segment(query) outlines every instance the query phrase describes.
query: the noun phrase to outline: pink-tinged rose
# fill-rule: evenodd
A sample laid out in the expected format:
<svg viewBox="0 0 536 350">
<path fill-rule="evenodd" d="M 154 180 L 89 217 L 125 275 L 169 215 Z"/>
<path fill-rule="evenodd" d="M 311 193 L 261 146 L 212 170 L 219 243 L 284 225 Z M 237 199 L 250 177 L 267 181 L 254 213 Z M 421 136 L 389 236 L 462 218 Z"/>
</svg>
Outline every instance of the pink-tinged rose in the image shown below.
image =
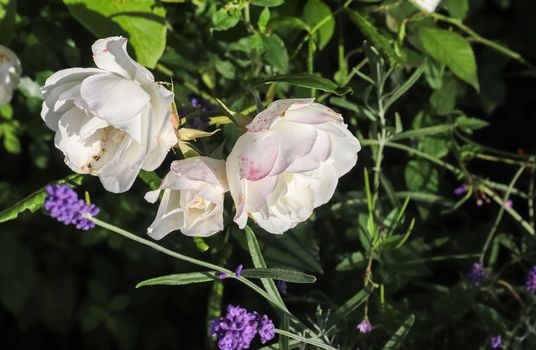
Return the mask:
<svg viewBox="0 0 536 350">
<path fill-rule="evenodd" d="M 306 220 L 312 214 L 313 209 L 329 201 L 333 195 L 339 178 L 350 170 L 357 163 L 357 154 L 360 149 L 359 141 L 348 129 L 341 115 L 311 99 L 287 99 L 273 102 L 250 123 L 246 126 L 247 132 L 238 139 L 226 162 L 226 168 L 230 191 L 236 206 L 236 214 L 234 220 L 242 228 L 246 225 L 248 214 L 263 228 L 271 233 L 280 234 Z"/>
<path fill-rule="evenodd" d="M 64 153 L 66 163 L 74 172 L 99 176 L 104 187 L 110 192 L 124 192 L 131 187 L 140 169 L 150 171 L 156 169 L 163 161 L 170 148 L 178 142 L 170 115 L 173 93 L 156 83 L 152 74 L 145 68 L 129 57 L 126 49 L 127 39 L 122 37 L 111 37 L 98 40 L 92 46 L 93 58 L 98 68 L 72 68 L 59 71 L 48 78 L 42 90 L 45 98 L 42 107 L 41 115 L 48 127 L 56 132 L 54 145 Z"/>
<path fill-rule="evenodd" d="M 185 235 L 206 237 L 223 230 L 223 207 L 224 193 L 228 191 L 227 181 L 225 171 L 225 161 L 202 156 L 184 159 L 172 162 L 169 173 L 165 176 L 159 189 L 147 193 L 145 197 L 149 202 L 155 202 L 158 198 L 160 191 L 165 190 L 155 219 L 148 229 L 148 234 L 154 239 L 161 239 L 172 231 L 179 230 Z"/>
<path fill-rule="evenodd" d="M 0 106 L 8 103 L 11 101 L 14 89 L 17 87 L 22 69 L 19 60 L 13 51 L 2 45 L 0 45 Z"/>
</svg>

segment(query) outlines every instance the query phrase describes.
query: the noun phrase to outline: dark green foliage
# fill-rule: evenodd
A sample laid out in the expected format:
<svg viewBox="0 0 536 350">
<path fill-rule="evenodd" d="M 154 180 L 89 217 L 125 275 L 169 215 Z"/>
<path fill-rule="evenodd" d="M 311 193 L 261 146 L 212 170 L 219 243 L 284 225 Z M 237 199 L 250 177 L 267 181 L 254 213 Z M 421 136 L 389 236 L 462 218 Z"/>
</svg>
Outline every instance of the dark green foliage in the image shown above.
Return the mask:
<svg viewBox="0 0 536 350">
<path fill-rule="evenodd" d="M 35 349 L 44 346 L 61 349 L 214 349 L 214 342 L 207 335 L 208 320 L 218 317 L 226 304 L 240 304 L 271 315 L 284 337 L 263 349 L 487 349 L 491 336 L 501 334 L 507 349 L 535 349 L 536 298 L 524 289 L 526 273 L 536 262 L 534 210 L 536 154 L 535 121 L 536 4 L 529 0 L 444 0 L 434 14 L 421 13 L 410 1 L 383 0 L 232 0 L 98 0 L 0 0 L 0 42 L 18 54 L 24 75 L 11 103 L 0 107 L 0 323 L 2 349 Z M 156 172 L 142 172 L 131 190 L 123 194 L 106 193 L 96 177 L 72 175 L 54 144 L 54 136 L 39 117 L 42 99 L 39 88 L 52 73 L 64 68 L 93 66 L 90 47 L 97 38 L 110 35 L 128 35 L 131 55 L 154 72 L 156 80 L 174 87 L 177 107 L 192 119 L 208 121 L 210 117 L 232 116 L 240 124 L 274 99 L 312 97 L 339 112 L 363 145 L 356 168 L 342 178 L 334 197 L 308 220 L 281 236 L 270 235 L 253 225 L 242 231 L 232 222 L 233 206 L 226 205 L 225 231 L 214 236 L 195 240 L 175 232 L 160 243 L 169 249 L 234 270 L 239 263 L 244 265 L 243 275 L 265 289 L 271 304 L 232 278 L 219 281 L 213 272 L 168 257 L 99 228 L 83 233 L 52 220 L 42 212 L 44 185 L 64 180 L 101 207 L 101 219 L 144 236 L 158 208 L 144 201 L 143 194 L 158 187 L 170 160 L 181 158 L 178 148 Z M 194 142 L 196 152 L 226 156 L 242 131 L 236 124 L 225 124 L 217 134 Z M 478 287 L 465 278 L 473 263 L 481 259 L 489 277 Z M 188 103 L 194 95 L 218 107 L 212 110 L 197 110 Z M 366 315 L 374 327 L 370 334 L 361 334 L 354 328 Z M 467 191 L 456 197 L 452 191 L 464 183 Z M 277 285 L 277 279 L 289 282 L 286 294 Z"/>
</svg>

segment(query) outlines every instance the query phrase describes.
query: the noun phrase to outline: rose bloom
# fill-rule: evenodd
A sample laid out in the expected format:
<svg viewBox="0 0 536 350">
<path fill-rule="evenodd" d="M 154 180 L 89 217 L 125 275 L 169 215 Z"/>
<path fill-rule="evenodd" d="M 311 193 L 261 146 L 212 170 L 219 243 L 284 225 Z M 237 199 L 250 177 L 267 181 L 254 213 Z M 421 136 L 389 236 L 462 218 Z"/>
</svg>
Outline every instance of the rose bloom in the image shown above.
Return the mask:
<svg viewBox="0 0 536 350">
<path fill-rule="evenodd" d="M 16 55 L 11 50 L 4 46 L 0 45 L 0 106 L 8 103 L 12 100 L 13 91 L 18 84 L 20 75 L 22 70 L 21 67 L 20 62 Z"/>
<path fill-rule="evenodd" d="M 112 192 L 124 192 L 131 187 L 140 169 L 150 171 L 155 169 L 161 164 L 169 150 L 177 141 L 170 115 L 173 93 L 156 83 L 152 74 L 145 68 L 130 58 L 126 50 L 127 39 L 122 37 L 111 37 L 98 40 L 92 46 L 93 58 L 98 68 L 72 68 L 59 71 L 48 78 L 42 90 L 45 98 L 42 108 L 41 115 L 48 127 L 56 132 L 54 145 L 64 153 L 66 164 L 77 173 L 97 175 L 106 189 Z"/>
<path fill-rule="evenodd" d="M 223 208 L 224 194 L 228 189 L 224 161 L 202 156 L 173 161 L 169 172 L 162 181 L 160 189 L 149 192 L 145 195 L 146 200 L 153 203 L 157 200 L 162 188 L 164 192 L 155 220 L 148 229 L 148 234 L 154 239 L 161 239 L 172 231 L 179 230 L 185 235 L 206 237 L 223 230 Z"/>
<path fill-rule="evenodd" d="M 412 0 L 416 6 L 423 10 L 430 13 L 435 11 L 435 10 L 441 1 L 442 0 Z"/>
<path fill-rule="evenodd" d="M 334 193 L 339 178 L 350 170 L 357 163 L 357 153 L 360 149 L 359 141 L 348 130 L 341 115 L 311 99 L 287 99 L 273 102 L 250 123 L 246 126 L 247 132 L 238 139 L 227 160 L 226 168 L 230 191 L 236 206 L 236 214 L 234 220 L 242 228 L 246 225 L 248 214 L 265 230 L 272 233 L 280 234 L 306 220 L 312 214 L 313 209 L 329 201 Z"/>
</svg>

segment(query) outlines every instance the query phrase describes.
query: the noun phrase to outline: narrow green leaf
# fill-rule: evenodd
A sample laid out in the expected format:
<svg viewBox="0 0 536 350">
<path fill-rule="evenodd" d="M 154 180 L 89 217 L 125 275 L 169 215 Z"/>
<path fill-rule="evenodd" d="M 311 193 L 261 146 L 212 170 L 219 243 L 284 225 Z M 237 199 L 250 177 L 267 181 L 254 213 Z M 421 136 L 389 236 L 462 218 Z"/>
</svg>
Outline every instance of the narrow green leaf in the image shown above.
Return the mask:
<svg viewBox="0 0 536 350">
<path fill-rule="evenodd" d="M 479 85 L 477 75 L 477 67 L 474 54 L 469 41 L 457 33 L 441 29 L 425 27 L 420 30 L 419 35 L 425 51 L 432 57 L 439 62 L 449 67 L 456 76 L 470 84 L 478 91 Z"/>
<path fill-rule="evenodd" d="M 458 127 L 463 130 L 469 132 L 473 130 L 480 129 L 489 126 L 489 122 L 486 121 L 478 118 L 470 117 L 464 115 L 457 117 L 455 122 Z"/>
<path fill-rule="evenodd" d="M 119 35 L 127 36 L 133 48 L 138 62 L 153 69 L 164 51 L 166 44 L 166 29 L 165 8 L 156 0 L 119 1 L 101 0 L 64 0 L 71 14 L 87 29 L 98 38 L 102 38 Z"/>
<path fill-rule="evenodd" d="M 336 267 L 336 271 L 347 271 L 354 270 L 360 268 L 361 268 L 366 265 L 366 259 L 362 252 L 355 252 L 350 255 L 350 256 L 343 259 Z"/>
<path fill-rule="evenodd" d="M 415 137 L 420 137 L 433 135 L 446 133 L 452 131 L 454 128 L 454 126 L 450 124 L 440 124 L 434 126 L 418 128 L 419 129 L 412 129 L 405 132 L 399 133 L 393 136 L 391 140 L 394 141 Z"/>
<path fill-rule="evenodd" d="M 285 83 L 292 85 L 320 90 L 327 92 L 333 93 L 340 96 L 353 92 L 352 88 L 348 87 L 338 87 L 334 82 L 330 80 L 316 75 L 305 73 L 295 73 L 297 74 L 292 74 L 276 76 L 265 79 L 260 81 L 255 84 L 256 85 L 278 82 Z"/>
<path fill-rule="evenodd" d="M 270 19 L 270 11 L 268 7 L 265 7 L 259 16 L 257 23 L 257 25 L 259 29 L 259 31 L 264 33 L 266 29 L 266 27 Z"/>
<path fill-rule="evenodd" d="M 267 267 L 257 240 L 255 234 L 252 229 L 246 225 L 245 230 L 247 242 L 248 247 L 253 264 L 257 268 L 261 268 L 266 269 Z M 275 283 L 272 279 L 261 278 L 261 281 L 266 291 L 279 305 L 284 307 L 284 303 Z"/>
<path fill-rule="evenodd" d="M 362 303 L 366 301 L 372 292 L 374 288 L 370 285 L 361 290 L 348 300 L 333 313 L 328 320 L 326 326 L 328 329 L 345 319 L 348 315 L 358 308 Z"/>
<path fill-rule="evenodd" d="M 402 63 L 401 57 L 395 52 L 394 47 L 391 43 L 389 39 L 382 34 L 380 32 L 376 26 L 364 16 L 357 12 L 351 9 L 345 8 L 346 13 L 354 24 L 360 29 L 364 36 L 368 38 L 374 46 L 381 50 L 387 57 L 392 64 L 397 63 Z"/>
<path fill-rule="evenodd" d="M 275 268 L 258 268 L 254 269 L 245 269 L 242 271 L 242 275 L 247 278 L 253 278 L 270 279 L 279 280 L 292 283 L 312 283 L 316 282 L 316 277 L 312 275 L 307 274 L 297 271 Z"/>
<path fill-rule="evenodd" d="M 290 332 L 279 329 L 275 329 L 275 333 L 281 335 L 294 339 L 298 340 L 303 343 L 312 345 L 316 347 L 317 348 L 328 350 L 337 350 L 337 349 L 322 342 L 318 340 L 309 338 L 306 338 L 300 335 L 294 334 Z"/>
<path fill-rule="evenodd" d="M 176 274 L 162 276 L 145 280 L 137 284 L 136 287 L 137 288 L 145 286 L 160 285 L 185 285 L 195 283 L 200 283 L 212 281 L 217 280 L 217 278 L 214 274 L 214 272 L 210 272 L 196 272 Z"/>
<path fill-rule="evenodd" d="M 406 319 L 395 333 L 384 346 L 382 350 L 393 350 L 399 347 L 409 332 L 415 321 L 415 316 L 412 314 Z"/>
<path fill-rule="evenodd" d="M 407 92 L 419 79 L 424 71 L 425 64 L 421 64 L 412 74 L 409 78 L 405 80 L 403 84 L 399 86 L 391 92 L 385 101 L 385 109 L 389 108 L 389 107 Z"/>
<path fill-rule="evenodd" d="M 15 204 L 15 205 L 0 212 L 0 223 L 15 219 L 16 219 L 21 212 L 28 210 L 33 213 L 40 209 L 44 204 L 47 195 L 45 191 L 45 187 L 42 187 L 22 200 Z M 79 186 L 83 180 L 83 175 L 77 174 L 72 174 L 63 179 L 57 181 L 54 183 L 63 184 L 67 184 L 73 187 Z"/>
</svg>

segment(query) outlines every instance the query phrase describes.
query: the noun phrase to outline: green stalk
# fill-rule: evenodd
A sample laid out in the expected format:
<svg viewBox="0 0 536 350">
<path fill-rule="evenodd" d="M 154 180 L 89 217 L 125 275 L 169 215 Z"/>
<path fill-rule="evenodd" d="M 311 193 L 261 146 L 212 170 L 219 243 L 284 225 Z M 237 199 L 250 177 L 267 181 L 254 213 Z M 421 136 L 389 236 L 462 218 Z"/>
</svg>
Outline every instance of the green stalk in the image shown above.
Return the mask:
<svg viewBox="0 0 536 350">
<path fill-rule="evenodd" d="M 118 234 L 131 240 L 156 250 L 167 255 L 186 262 L 226 274 L 230 278 L 234 278 L 247 286 L 256 292 L 272 304 L 276 306 L 281 311 L 295 319 L 295 318 L 287 309 L 282 307 L 275 301 L 271 297 L 268 293 L 251 281 L 243 277 L 237 277 L 234 272 L 220 266 L 179 253 L 166 248 L 158 244 L 129 232 L 125 230 L 103 221 L 94 217 L 89 216 L 86 218 L 92 221 L 98 226 Z"/>
</svg>

